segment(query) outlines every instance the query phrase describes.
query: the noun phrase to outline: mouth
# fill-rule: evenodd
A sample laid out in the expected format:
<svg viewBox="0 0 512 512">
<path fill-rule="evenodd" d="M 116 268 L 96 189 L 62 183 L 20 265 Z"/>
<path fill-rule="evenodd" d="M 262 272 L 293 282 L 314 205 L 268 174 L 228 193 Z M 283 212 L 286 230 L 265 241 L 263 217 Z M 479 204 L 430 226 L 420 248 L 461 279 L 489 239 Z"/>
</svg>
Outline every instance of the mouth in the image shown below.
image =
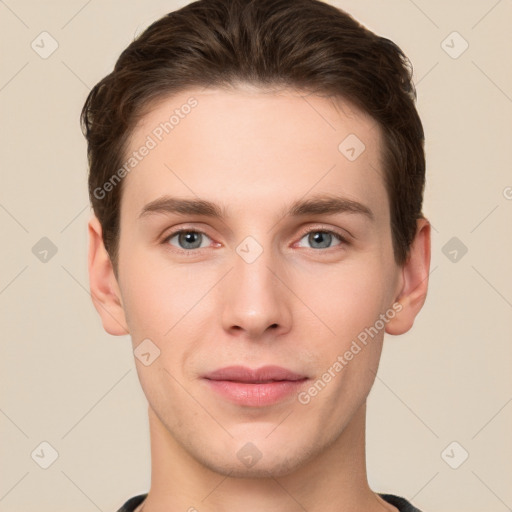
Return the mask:
<svg viewBox="0 0 512 512">
<path fill-rule="evenodd" d="M 281 402 L 300 389 L 309 378 L 300 374 L 278 366 L 265 366 L 255 370 L 241 366 L 231 366 L 216 370 L 203 376 L 205 383 L 220 397 L 238 405 L 257 407 L 267 406 Z"/>
<path fill-rule="evenodd" d="M 243 366 L 230 366 L 218 369 L 203 376 L 205 378 L 211 380 L 217 380 L 251 383 L 264 383 L 278 381 L 297 381 L 308 377 L 279 366 L 267 365 L 257 369 L 253 369 Z"/>
</svg>

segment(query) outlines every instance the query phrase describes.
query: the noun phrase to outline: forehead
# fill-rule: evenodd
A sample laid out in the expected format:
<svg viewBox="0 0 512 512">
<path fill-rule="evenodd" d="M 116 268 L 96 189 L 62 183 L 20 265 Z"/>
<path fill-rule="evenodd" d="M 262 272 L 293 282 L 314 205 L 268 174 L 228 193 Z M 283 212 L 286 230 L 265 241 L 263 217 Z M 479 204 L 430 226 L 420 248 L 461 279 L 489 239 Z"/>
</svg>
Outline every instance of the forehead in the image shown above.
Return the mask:
<svg viewBox="0 0 512 512">
<path fill-rule="evenodd" d="M 144 115 L 132 131 L 124 161 L 132 161 L 124 178 L 122 207 L 127 215 L 135 217 L 145 204 L 165 193 L 187 197 L 203 198 L 231 205 L 234 212 L 265 206 L 265 210 L 306 195 L 327 192 L 369 204 L 377 215 L 388 219 L 387 196 L 382 175 L 380 128 L 373 119 L 342 99 L 332 99 L 287 89 L 276 92 L 243 88 L 235 90 L 215 89 L 190 89 L 160 100 Z"/>
</svg>

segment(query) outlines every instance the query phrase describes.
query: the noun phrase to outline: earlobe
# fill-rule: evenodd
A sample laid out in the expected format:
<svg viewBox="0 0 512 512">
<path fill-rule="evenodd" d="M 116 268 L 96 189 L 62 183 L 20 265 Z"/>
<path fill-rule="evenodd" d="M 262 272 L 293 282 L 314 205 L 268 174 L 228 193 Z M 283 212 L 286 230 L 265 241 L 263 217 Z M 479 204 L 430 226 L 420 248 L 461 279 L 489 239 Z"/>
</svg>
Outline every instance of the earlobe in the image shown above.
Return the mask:
<svg viewBox="0 0 512 512">
<path fill-rule="evenodd" d="M 119 288 L 110 258 L 106 250 L 103 242 L 101 225 L 97 217 L 93 215 L 88 224 L 89 243 L 88 264 L 90 290 L 93 303 L 101 318 L 105 331 L 112 335 L 124 335 L 129 334 L 127 326 Z"/>
<path fill-rule="evenodd" d="M 400 335 L 410 330 L 414 322 L 415 318 L 423 306 L 427 294 L 431 252 L 431 235 L 430 224 L 427 219 L 422 218 L 417 220 L 417 229 L 415 238 L 411 246 L 409 256 L 407 260 L 402 267 L 402 286 L 400 291 L 396 300 L 401 306 L 399 313 L 391 320 L 386 324 L 386 333 L 394 335 Z"/>
</svg>

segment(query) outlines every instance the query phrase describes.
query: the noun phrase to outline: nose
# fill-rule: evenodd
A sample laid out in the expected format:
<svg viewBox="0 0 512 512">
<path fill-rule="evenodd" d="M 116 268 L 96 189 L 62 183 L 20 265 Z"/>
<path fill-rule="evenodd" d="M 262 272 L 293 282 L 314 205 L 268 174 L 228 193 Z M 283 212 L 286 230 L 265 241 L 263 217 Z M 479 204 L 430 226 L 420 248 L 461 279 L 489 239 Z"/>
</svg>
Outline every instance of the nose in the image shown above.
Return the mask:
<svg viewBox="0 0 512 512">
<path fill-rule="evenodd" d="M 220 291 L 222 304 L 222 322 L 224 330 L 232 335 L 240 336 L 253 340 L 273 339 L 277 336 L 286 333 L 291 327 L 291 320 L 290 301 L 293 296 L 284 283 L 283 270 L 272 256 L 269 251 L 263 251 L 255 261 L 249 262 L 235 252 L 233 259 L 233 268 L 226 277 Z"/>
</svg>

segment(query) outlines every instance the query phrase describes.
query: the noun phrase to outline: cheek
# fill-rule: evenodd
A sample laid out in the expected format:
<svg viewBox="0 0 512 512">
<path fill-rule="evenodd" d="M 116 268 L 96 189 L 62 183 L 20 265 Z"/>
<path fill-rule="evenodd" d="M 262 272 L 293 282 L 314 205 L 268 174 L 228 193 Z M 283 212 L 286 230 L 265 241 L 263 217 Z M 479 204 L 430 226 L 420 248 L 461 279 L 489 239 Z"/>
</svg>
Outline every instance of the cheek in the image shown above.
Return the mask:
<svg viewBox="0 0 512 512">
<path fill-rule="evenodd" d="M 121 289 L 126 319 L 135 344 L 139 341 L 135 338 L 155 337 L 162 340 L 172 336 L 173 328 L 200 299 L 207 289 L 208 280 L 203 278 L 196 272 L 191 272 L 191 267 L 181 266 L 172 267 L 165 263 L 165 259 L 160 258 L 160 261 L 151 261 L 145 256 L 134 253 L 120 260 L 121 274 Z"/>
<path fill-rule="evenodd" d="M 373 262 L 368 257 L 361 261 L 345 262 L 329 270 L 321 269 L 314 273 L 300 276 L 294 288 L 314 316 L 314 323 L 320 322 L 320 328 L 338 344 L 349 341 L 366 327 L 373 325 L 378 317 L 387 307 L 386 301 L 389 294 L 389 285 L 385 270 L 376 257 Z M 308 325 L 312 321 L 308 312 Z"/>
</svg>

